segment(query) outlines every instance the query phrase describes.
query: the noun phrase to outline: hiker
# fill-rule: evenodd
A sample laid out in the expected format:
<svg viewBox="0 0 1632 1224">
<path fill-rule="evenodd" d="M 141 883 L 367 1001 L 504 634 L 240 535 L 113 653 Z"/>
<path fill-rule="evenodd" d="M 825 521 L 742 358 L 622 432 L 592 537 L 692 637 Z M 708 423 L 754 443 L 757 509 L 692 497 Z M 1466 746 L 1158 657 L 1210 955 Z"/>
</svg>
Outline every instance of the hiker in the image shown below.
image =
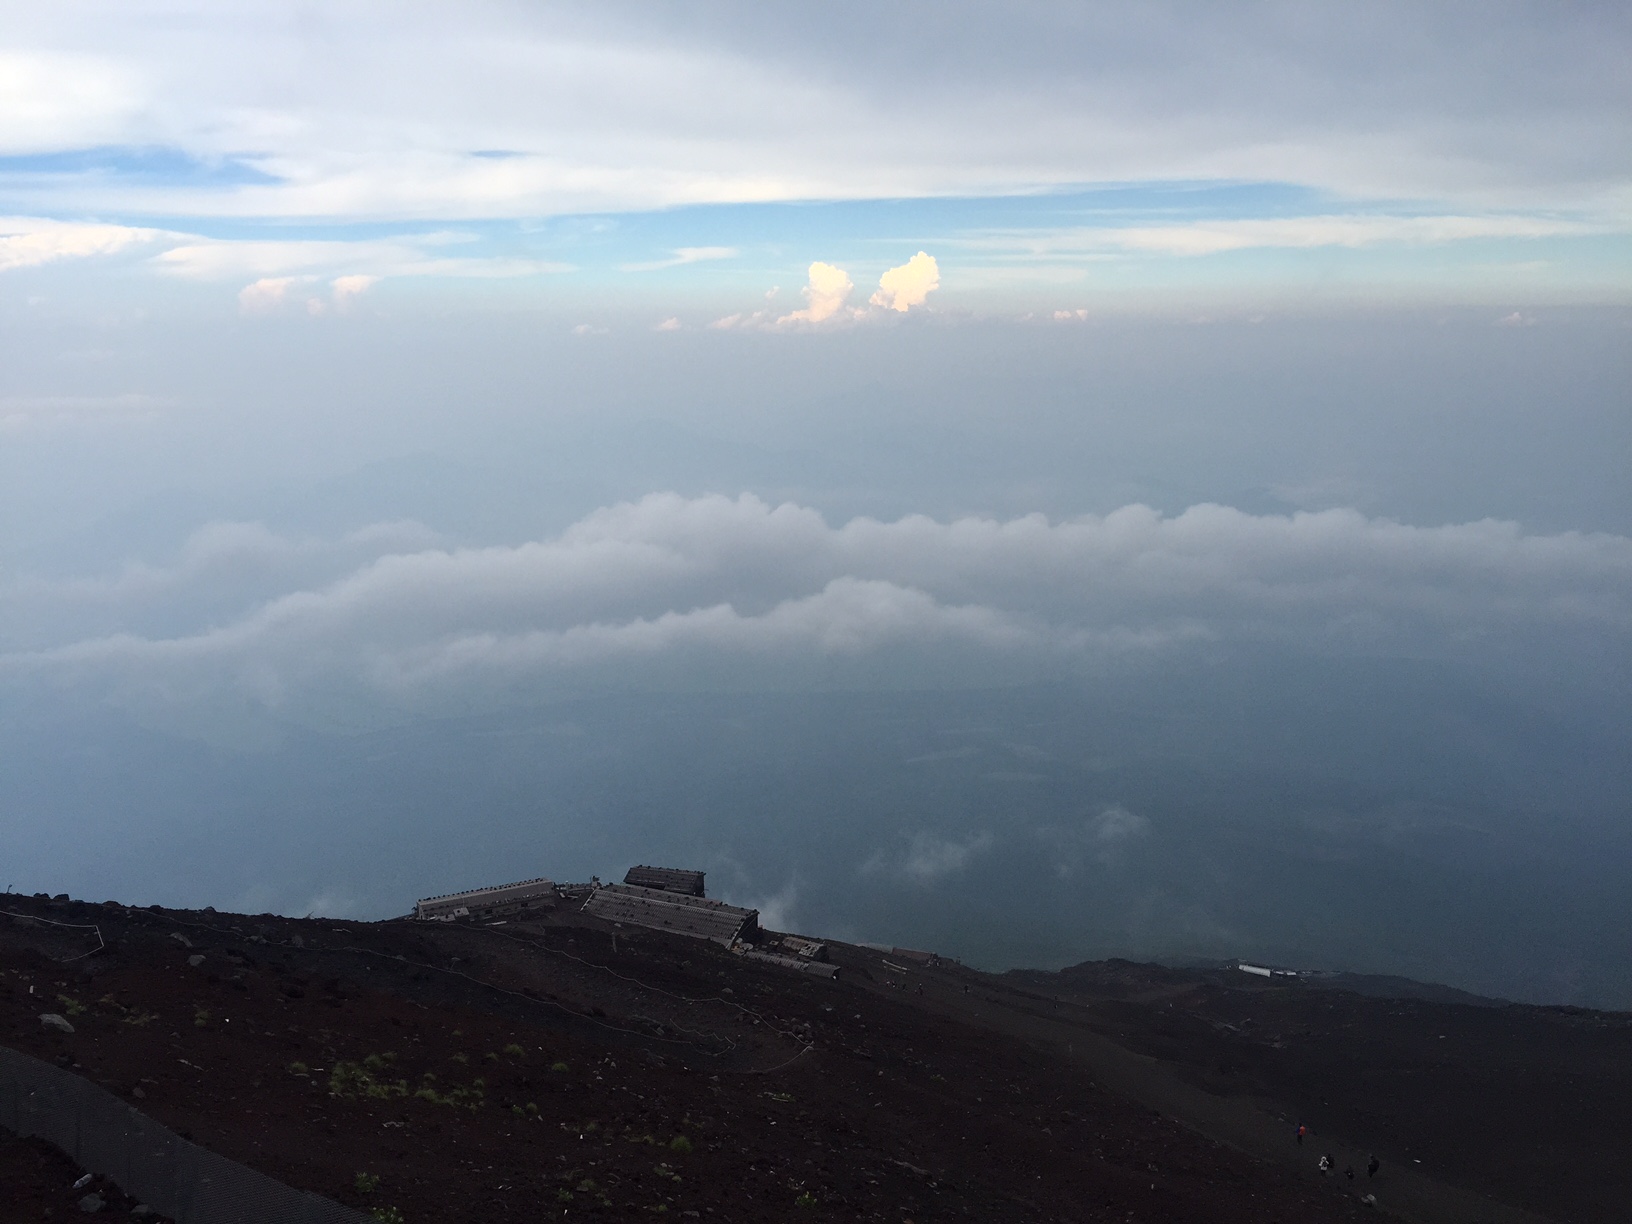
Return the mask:
<svg viewBox="0 0 1632 1224">
<path fill-rule="evenodd" d="M 1374 1177 L 1380 1168 L 1380 1161 L 1373 1153 L 1369 1158 L 1367 1166 L 1367 1172 L 1368 1178 Z"/>
<path fill-rule="evenodd" d="M 1332 1157 L 1328 1154 L 1324 1154 L 1320 1159 L 1318 1164 L 1319 1171 L 1324 1175 L 1330 1175 L 1333 1165 Z"/>
<path fill-rule="evenodd" d="M 1300 1123 L 1297 1127 L 1295 1132 L 1297 1145 L 1302 1146 L 1306 1132 L 1306 1127 Z"/>
</svg>

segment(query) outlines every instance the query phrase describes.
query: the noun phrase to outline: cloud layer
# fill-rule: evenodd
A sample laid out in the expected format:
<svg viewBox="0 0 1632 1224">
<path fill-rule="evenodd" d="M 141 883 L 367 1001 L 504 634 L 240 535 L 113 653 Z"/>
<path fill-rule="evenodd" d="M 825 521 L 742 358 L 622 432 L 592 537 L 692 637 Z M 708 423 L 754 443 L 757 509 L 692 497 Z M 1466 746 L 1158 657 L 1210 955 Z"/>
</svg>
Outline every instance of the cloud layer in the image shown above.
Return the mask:
<svg viewBox="0 0 1632 1224">
<path fill-rule="evenodd" d="M 116 253 L 159 237 L 159 231 L 118 225 L 75 222 L 63 222 L 34 218 L 0 218 L 0 271 L 38 266 L 66 259 L 78 259 Z"/>
<path fill-rule="evenodd" d="M 1202 644 L 1249 643 L 1302 651 L 1471 656 L 1497 666 L 1521 642 L 1543 659 L 1555 638 L 1623 650 L 1632 627 L 1632 540 L 1613 535 L 1531 535 L 1500 521 L 1421 529 L 1341 510 L 1279 518 L 1202 505 L 1168 518 L 1142 505 L 1080 519 L 854 520 L 836 528 L 807 507 L 717 496 L 690 499 L 663 494 L 597 511 L 557 537 L 514 547 L 451 550 L 401 543 L 428 539 L 421 528 L 387 526 L 330 544 L 284 540 L 256 527 L 212 527 L 172 569 L 135 569 L 101 582 L 14 582 L 2 591 L 15 623 L 35 628 L 0 658 L 6 684 L 82 690 L 137 707 L 248 708 L 307 722 L 373 721 L 409 713 L 493 708 L 604 689 L 932 686 L 1028 680 L 1127 659 L 1161 662 Z M 142 630 L 132 608 L 167 631 Z"/>
<path fill-rule="evenodd" d="M 39 6 L 10 20 L 0 80 L 0 156 L 105 149 L 172 151 L 185 165 L 167 176 L 112 168 L 32 170 L 19 188 L 73 209 L 97 211 L 113 200 L 163 215 L 414 217 L 518 216 L 710 202 L 980 194 L 1086 181 L 1184 180 L 1289 181 L 1386 198 L 1567 197 L 1625 204 L 1630 140 L 1625 66 L 1632 30 L 1619 7 L 1515 3 L 1465 9 L 1396 4 L 1326 9 L 1316 21 L 1290 16 L 1283 7 L 1036 5 L 1014 12 L 971 3 L 899 5 L 888 17 L 722 3 L 673 16 L 622 3 L 422 6 L 384 18 L 370 6 L 307 13 L 279 5 L 172 5 L 160 21 L 141 7 L 84 3 Z"/>
</svg>

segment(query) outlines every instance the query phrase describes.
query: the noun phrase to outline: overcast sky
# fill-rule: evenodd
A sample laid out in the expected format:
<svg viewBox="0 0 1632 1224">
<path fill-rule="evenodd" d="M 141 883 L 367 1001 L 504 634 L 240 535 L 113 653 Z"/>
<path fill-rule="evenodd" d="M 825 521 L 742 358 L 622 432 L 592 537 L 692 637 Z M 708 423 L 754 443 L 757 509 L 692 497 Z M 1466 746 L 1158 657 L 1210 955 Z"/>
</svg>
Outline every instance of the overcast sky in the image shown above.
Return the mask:
<svg viewBox="0 0 1632 1224">
<path fill-rule="evenodd" d="M 1615 752 L 1595 749 L 1556 787 L 1586 709 L 1624 711 L 1632 627 L 1632 17 L 1607 4 L 1075 5 L 237 4 L 14 4 L 0 18 L 0 710 L 10 729 L 77 728 L 13 753 L 9 820 L 32 829 L 26 868 L 41 886 L 193 891 L 189 899 L 376 913 L 393 905 L 290 832 L 277 882 L 179 883 L 132 852 L 198 780 L 120 738 L 131 727 L 209 752 L 228 792 L 309 735 L 344 762 L 365 737 L 646 694 L 661 702 L 956 692 L 996 752 L 1043 751 L 1008 694 L 1063 684 L 1090 702 L 1132 676 L 1160 701 L 1141 752 L 1192 767 L 1197 712 L 1241 718 L 1250 743 L 1285 744 L 1311 685 L 1343 710 L 1343 777 L 1390 771 L 1412 743 L 1445 757 L 1359 805 L 1337 782 L 1306 803 L 1374 830 L 1430 796 L 1447 828 L 1523 828 L 1524 861 L 1564 817 L 1596 820 L 1550 878 L 1565 890 L 1607 854 Z M 986 810 L 942 776 L 962 815 L 942 828 L 926 791 L 892 809 L 854 730 L 883 707 L 840 704 L 775 746 L 766 803 L 820 825 L 787 753 L 831 751 L 877 829 L 843 825 L 852 884 L 947 882 L 1003 847 L 1010 798 Z M 1104 873 L 1207 807 L 1115 770 L 1030 812 L 1024 844 Z M 1210 953 L 1262 939 L 1226 897 L 1142 877 L 1128 904 L 1189 915 L 1134 928 L 1073 927 L 1083 949 Z M 777 857 L 725 818 L 674 849 L 730 865 L 739 895 L 790 906 L 808 862 Z M 632 774 L 574 775 L 606 838 L 521 874 L 599 870 L 665 836 L 605 808 Z M 1308 736 L 1208 794 L 1257 820 L 1309 766 Z M 1347 690 L 1372 665 L 1462 678 L 1441 719 L 1424 722 L 1417 688 Z M 363 755 L 332 827 L 377 828 L 395 802 Z M 403 888 L 483 882 L 427 879 L 441 831 L 429 816 L 412 848 L 393 838 Z M 998 939 L 1011 955 L 1069 959 L 1057 914 Z M 1380 947 L 1331 935 L 1283 952 L 1388 965 Z M 76 857 L 45 823 L 83 809 L 101 849 Z M 919 922 L 910 907 L 862 916 L 828 901 L 820 919 L 866 936 L 865 922 Z M 1524 785 L 1468 792 L 1472 743 Z M 476 874 L 515 866 L 501 830 L 461 869 Z M 646 742 L 601 706 L 585 718 L 608 745 Z M 129 763 L 85 792 L 75 751 Z M 674 768 L 731 771 L 726 736 Z M 1526 732 L 1576 693 L 1570 734 Z M 240 827 L 279 829 L 288 815 L 269 798 Z M 680 785 L 654 764 L 650 794 Z"/>
<path fill-rule="evenodd" d="M 1632 22 L 1620 6 L 1597 4 L 1365 4 L 1310 11 L 1267 5 L 839 4 L 804 11 L 719 2 L 670 11 L 624 5 L 61 4 L 8 11 L 0 66 L 0 269 L 84 262 L 128 270 L 158 300 L 200 285 L 206 301 L 227 302 L 253 284 L 246 309 L 341 307 L 400 278 L 515 278 L 543 297 L 594 287 L 702 323 L 698 308 L 729 300 L 752 315 L 758 294 L 780 286 L 792 313 L 811 261 L 842 262 L 866 299 L 877 276 L 923 249 L 945 266 L 944 300 L 971 309 L 1013 303 L 1067 310 L 1167 288 L 1306 289 L 1336 279 L 1349 294 L 1428 292 L 1453 298 L 1624 301 L 1628 270 Z"/>
</svg>

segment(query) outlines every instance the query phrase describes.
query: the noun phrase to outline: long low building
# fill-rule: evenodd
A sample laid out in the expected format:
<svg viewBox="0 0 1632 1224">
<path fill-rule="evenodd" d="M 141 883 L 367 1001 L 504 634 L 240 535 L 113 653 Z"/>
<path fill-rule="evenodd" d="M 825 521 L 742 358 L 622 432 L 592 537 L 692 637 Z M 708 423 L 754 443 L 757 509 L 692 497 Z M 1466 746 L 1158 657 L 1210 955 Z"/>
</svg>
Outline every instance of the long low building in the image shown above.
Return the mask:
<svg viewBox="0 0 1632 1224">
<path fill-rule="evenodd" d="M 700 871 L 639 865 L 628 869 L 624 884 L 701 897 L 705 896 L 705 873 Z"/>
<path fill-rule="evenodd" d="M 447 921 L 468 917 L 479 919 L 531 909 L 553 907 L 559 900 L 559 894 L 553 882 L 542 877 L 513 883 L 424 898 L 415 903 L 415 919 Z"/>
<path fill-rule="evenodd" d="M 729 947 L 740 939 L 751 939 L 758 931 L 758 911 L 733 906 L 707 898 L 626 884 L 606 884 L 593 891 L 583 904 L 581 912 L 606 920 L 715 941 Z"/>
<path fill-rule="evenodd" d="M 804 959 L 798 956 L 786 955 L 749 949 L 741 952 L 748 959 L 775 965 L 795 971 L 827 978 L 836 977 L 840 971 L 840 967 L 829 962 Z"/>
</svg>

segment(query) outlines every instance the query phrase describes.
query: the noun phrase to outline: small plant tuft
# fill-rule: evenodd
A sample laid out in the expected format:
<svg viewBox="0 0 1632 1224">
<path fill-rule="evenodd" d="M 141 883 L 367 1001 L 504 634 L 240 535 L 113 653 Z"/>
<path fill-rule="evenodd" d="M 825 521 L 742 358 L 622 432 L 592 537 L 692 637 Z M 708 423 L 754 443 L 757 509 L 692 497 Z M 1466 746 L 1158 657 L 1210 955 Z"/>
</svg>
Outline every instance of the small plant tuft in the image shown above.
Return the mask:
<svg viewBox="0 0 1632 1224">
<path fill-rule="evenodd" d="M 406 1097 L 410 1094 L 406 1080 L 391 1081 L 376 1079 L 366 1062 L 361 1064 L 349 1061 L 337 1062 L 331 1072 L 329 1086 L 330 1092 L 337 1097 L 349 1099 L 359 1097 L 374 1099 L 386 1099 Z M 384 1067 L 384 1062 L 377 1062 L 377 1066 Z"/>
<path fill-rule="evenodd" d="M 354 1189 L 361 1194 L 371 1194 L 377 1190 L 381 1180 L 379 1176 L 365 1171 L 359 1171 L 356 1175 L 354 1182 Z"/>
<path fill-rule="evenodd" d="M 669 1143 L 670 1150 L 680 1154 L 691 1154 L 695 1147 L 690 1139 L 684 1135 L 676 1135 Z"/>
</svg>

